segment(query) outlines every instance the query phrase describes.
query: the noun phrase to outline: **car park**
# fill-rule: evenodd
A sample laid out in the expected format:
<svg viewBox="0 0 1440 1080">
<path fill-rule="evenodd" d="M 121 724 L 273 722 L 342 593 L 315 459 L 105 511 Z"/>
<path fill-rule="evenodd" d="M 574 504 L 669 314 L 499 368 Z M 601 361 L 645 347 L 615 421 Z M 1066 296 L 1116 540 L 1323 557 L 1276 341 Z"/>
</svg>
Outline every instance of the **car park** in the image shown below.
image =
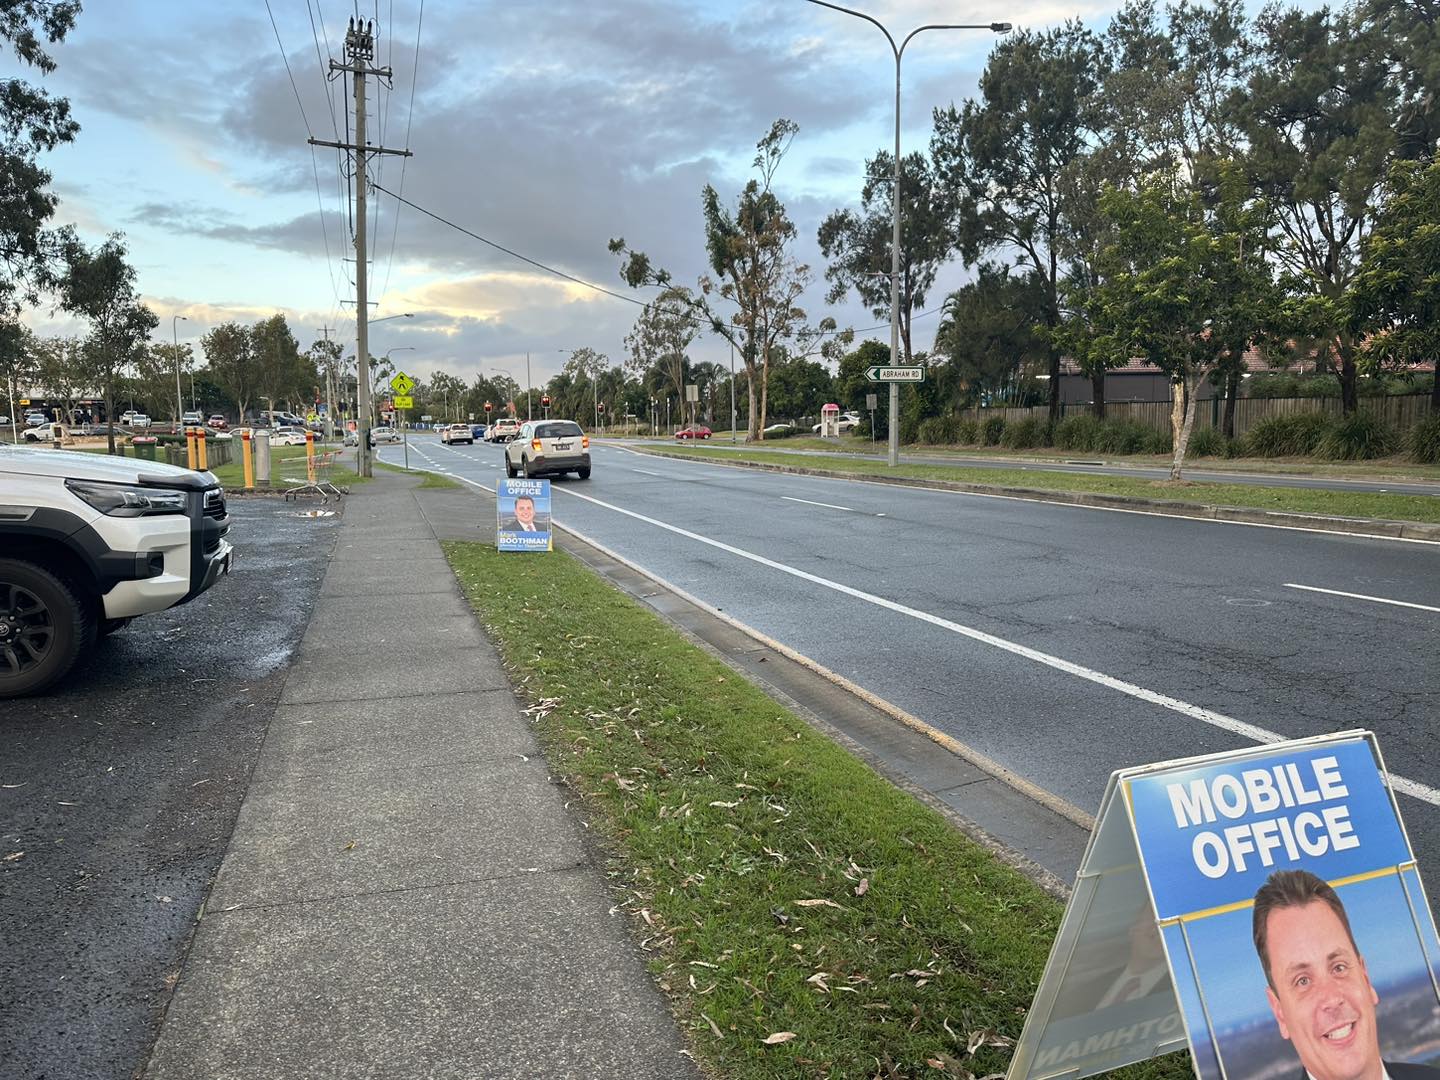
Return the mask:
<svg viewBox="0 0 1440 1080">
<path fill-rule="evenodd" d="M 469 424 L 453 424 L 441 428 L 440 438 L 443 444 L 450 445 L 462 442 L 473 446 L 474 434 Z"/>
<path fill-rule="evenodd" d="M 230 522 L 223 490 L 213 475 L 154 462 L 92 454 L 16 447 L 0 451 L 0 488 L 16 513 L 0 518 L 0 592 L 9 606 L 9 619 L 0 617 L 0 699 L 38 692 L 62 679 L 96 639 L 121 629 L 137 616 L 169 609 L 197 597 L 229 571 L 233 552 L 226 538 Z"/>
<path fill-rule="evenodd" d="M 703 425 L 687 425 L 676 432 L 674 437 L 678 440 L 710 439 L 712 436 L 712 430 Z"/>
<path fill-rule="evenodd" d="M 277 428 L 270 434 L 270 444 L 277 446 L 306 446 L 308 433 L 301 428 L 291 426 Z"/>
<path fill-rule="evenodd" d="M 518 436 L 521 428 L 520 422 L 513 418 L 501 418 L 490 425 L 487 434 L 487 441 L 494 442 L 509 442 Z"/>
<path fill-rule="evenodd" d="M 589 440 L 578 423 L 568 420 L 527 421 L 505 448 L 505 464 L 507 477 L 521 475 L 530 478 L 547 475 L 560 475 L 573 471 L 583 480 L 591 476 Z"/>
</svg>

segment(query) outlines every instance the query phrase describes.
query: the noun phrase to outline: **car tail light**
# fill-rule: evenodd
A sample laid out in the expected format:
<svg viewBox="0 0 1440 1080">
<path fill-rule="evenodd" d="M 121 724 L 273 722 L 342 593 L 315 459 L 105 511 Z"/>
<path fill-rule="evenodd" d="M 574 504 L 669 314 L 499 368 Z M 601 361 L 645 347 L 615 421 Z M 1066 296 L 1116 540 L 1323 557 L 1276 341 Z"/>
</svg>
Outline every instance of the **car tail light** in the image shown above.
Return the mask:
<svg viewBox="0 0 1440 1080">
<path fill-rule="evenodd" d="M 538 438 L 532 440 L 532 450 L 538 453 L 542 450 L 542 441 Z"/>
<path fill-rule="evenodd" d="M 589 436 L 582 436 L 582 449 L 588 449 L 590 444 Z"/>
</svg>

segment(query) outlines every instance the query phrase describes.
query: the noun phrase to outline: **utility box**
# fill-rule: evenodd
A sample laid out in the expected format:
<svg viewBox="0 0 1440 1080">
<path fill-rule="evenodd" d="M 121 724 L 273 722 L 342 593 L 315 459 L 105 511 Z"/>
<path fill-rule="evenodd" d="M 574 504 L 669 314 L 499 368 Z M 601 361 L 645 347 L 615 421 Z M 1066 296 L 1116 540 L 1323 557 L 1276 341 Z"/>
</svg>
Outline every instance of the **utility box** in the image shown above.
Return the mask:
<svg viewBox="0 0 1440 1080">
<path fill-rule="evenodd" d="M 821 413 L 820 436 L 824 438 L 839 438 L 839 423 L 840 407 L 835 403 L 827 403 L 822 406 Z"/>
</svg>

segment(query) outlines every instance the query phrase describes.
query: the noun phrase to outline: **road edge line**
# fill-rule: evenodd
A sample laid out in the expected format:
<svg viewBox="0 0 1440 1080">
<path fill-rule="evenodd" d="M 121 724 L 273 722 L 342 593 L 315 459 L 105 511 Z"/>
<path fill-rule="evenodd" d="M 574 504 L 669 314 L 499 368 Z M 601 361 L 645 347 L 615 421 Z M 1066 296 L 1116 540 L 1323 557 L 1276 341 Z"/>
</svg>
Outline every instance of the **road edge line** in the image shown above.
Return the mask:
<svg viewBox="0 0 1440 1080">
<path fill-rule="evenodd" d="M 762 462 L 720 460 L 653 449 L 627 451 L 641 455 L 715 466 L 942 492 L 979 497 L 1043 503 L 1058 506 L 1264 528 L 1272 528 L 1316 534 L 1394 541 L 1440 546 L 1440 524 L 1382 519 L 1353 519 L 1200 503 L 1176 504 L 1130 496 L 1056 492 L 954 481 L 934 481 L 911 477 L 858 474 Z M 1326 528 L 1318 522 L 1364 525 L 1368 522 L 1391 528 L 1394 532 L 1361 532 L 1343 528 Z M 1247 515 L 1281 520 L 1245 520 Z M 1101 499 L 1123 505 L 1106 505 Z M 1426 535 L 1404 535 L 1419 532 Z"/>
<path fill-rule="evenodd" d="M 1088 831 L 1093 831 L 1096 819 L 1063 798 L 1022 777 L 985 754 L 871 692 L 838 673 L 693 595 L 662 577 L 573 528 L 552 519 L 554 526 L 742 633 L 766 647 L 823 678 L 928 739 L 1059 816 Z"/>
</svg>

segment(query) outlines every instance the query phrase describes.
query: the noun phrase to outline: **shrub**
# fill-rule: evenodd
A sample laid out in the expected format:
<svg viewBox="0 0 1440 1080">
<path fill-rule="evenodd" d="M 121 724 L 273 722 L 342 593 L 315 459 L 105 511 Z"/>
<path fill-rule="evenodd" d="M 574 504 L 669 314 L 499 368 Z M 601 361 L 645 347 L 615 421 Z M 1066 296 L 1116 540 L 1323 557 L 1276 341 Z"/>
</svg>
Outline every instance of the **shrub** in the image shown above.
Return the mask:
<svg viewBox="0 0 1440 1080">
<path fill-rule="evenodd" d="M 1091 414 L 1082 414 L 1065 418 L 1055 428 L 1053 438 L 1054 445 L 1060 449 L 1076 451 L 1089 451 L 1094 449 L 1103 423 Z"/>
<path fill-rule="evenodd" d="M 1107 420 L 1100 427 L 1093 449 L 1100 452 L 1117 454 L 1162 453 L 1167 451 L 1150 449 L 1156 445 L 1155 435 L 1159 434 L 1152 428 L 1140 422 L 1131 420 Z"/>
<path fill-rule="evenodd" d="M 927 418 L 919 423 L 918 430 L 919 443 L 935 445 L 950 445 L 959 441 L 957 435 L 958 422 L 954 416 L 937 416 Z"/>
<path fill-rule="evenodd" d="M 1188 448 L 1188 454 L 1199 457 L 1218 457 L 1229 456 L 1229 442 L 1218 428 L 1210 427 L 1203 427 L 1193 432 Z"/>
<path fill-rule="evenodd" d="M 973 445 L 978 442 L 980 434 L 978 421 L 971 419 L 960 419 L 957 423 L 956 435 L 955 440 L 958 445 Z"/>
<path fill-rule="evenodd" d="M 1396 451 L 1400 440 L 1395 428 L 1373 413 L 1357 412 L 1333 425 L 1318 446 L 1319 456 L 1333 460 L 1365 460 L 1388 456 Z"/>
<path fill-rule="evenodd" d="M 1001 437 L 1001 445 L 1011 449 L 1026 449 L 1044 446 L 1048 432 L 1048 424 L 1037 418 L 1027 418 L 1006 426 Z"/>
<path fill-rule="evenodd" d="M 1341 397 L 1341 389 L 1339 377 L 1327 374 L 1314 376 L 1297 380 L 1296 396 L 1305 397 Z"/>
<path fill-rule="evenodd" d="M 1414 461 L 1426 464 L 1440 464 L 1440 414 L 1435 414 L 1415 426 L 1408 435 L 1408 447 L 1410 455 Z"/>
<path fill-rule="evenodd" d="M 985 419 L 981 426 L 981 444 L 986 445 L 999 445 L 1006 427 L 1006 420 L 1000 416 L 993 416 Z"/>
<path fill-rule="evenodd" d="M 1334 425 L 1330 417 L 1320 413 L 1304 413 L 1287 416 L 1267 417 L 1255 424 L 1245 437 L 1245 451 L 1249 456 L 1268 457 L 1313 455 Z"/>
<path fill-rule="evenodd" d="M 764 431 L 764 441 L 774 440 L 788 438 L 796 435 L 802 430 L 794 426 L 781 426 Z"/>
<path fill-rule="evenodd" d="M 1170 431 L 1157 431 L 1153 429 L 1147 429 L 1147 434 L 1144 444 L 1143 453 L 1161 455 L 1170 455 L 1173 451 L 1173 438 Z"/>
</svg>

